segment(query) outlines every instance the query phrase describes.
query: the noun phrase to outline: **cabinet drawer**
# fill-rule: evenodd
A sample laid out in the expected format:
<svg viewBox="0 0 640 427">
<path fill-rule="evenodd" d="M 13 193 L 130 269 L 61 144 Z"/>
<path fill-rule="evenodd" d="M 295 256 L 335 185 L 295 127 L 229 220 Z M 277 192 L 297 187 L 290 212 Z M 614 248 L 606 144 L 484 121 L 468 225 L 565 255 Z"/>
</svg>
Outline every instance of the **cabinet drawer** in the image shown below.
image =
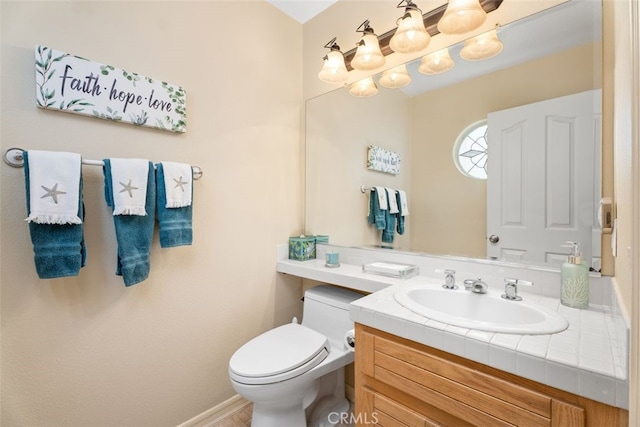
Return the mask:
<svg viewBox="0 0 640 427">
<path fill-rule="evenodd" d="M 474 424 L 546 426 L 550 425 L 551 413 L 551 398 L 546 396 L 474 370 L 380 337 L 375 337 L 374 344 L 373 377 L 394 387 L 416 396 L 420 396 L 428 403 L 459 415 L 461 419 Z"/>
</svg>

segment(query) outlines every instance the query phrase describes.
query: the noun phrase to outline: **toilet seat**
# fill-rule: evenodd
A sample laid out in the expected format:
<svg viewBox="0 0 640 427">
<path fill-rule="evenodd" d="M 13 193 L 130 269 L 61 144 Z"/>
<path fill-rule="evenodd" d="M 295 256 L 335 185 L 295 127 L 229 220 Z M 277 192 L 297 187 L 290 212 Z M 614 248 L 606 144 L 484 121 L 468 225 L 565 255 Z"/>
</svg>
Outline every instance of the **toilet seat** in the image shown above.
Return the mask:
<svg viewBox="0 0 640 427">
<path fill-rule="evenodd" d="M 240 383 L 260 385 L 284 381 L 302 374 L 317 366 L 327 357 L 329 350 L 329 343 L 325 336 L 309 328 L 295 323 L 291 323 L 275 328 L 256 337 L 237 350 L 231 358 L 229 364 L 229 372 L 232 379 Z"/>
</svg>

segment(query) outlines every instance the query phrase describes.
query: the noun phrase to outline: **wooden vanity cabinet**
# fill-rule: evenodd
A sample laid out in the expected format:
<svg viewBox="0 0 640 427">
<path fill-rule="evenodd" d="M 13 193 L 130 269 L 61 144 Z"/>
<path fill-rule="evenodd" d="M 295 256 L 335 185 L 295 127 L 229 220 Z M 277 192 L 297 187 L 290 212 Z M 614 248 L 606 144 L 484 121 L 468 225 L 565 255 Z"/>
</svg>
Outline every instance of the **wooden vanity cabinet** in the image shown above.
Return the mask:
<svg viewBox="0 0 640 427">
<path fill-rule="evenodd" d="M 505 426 L 620 427 L 628 425 L 628 411 L 613 407 L 510 374 L 367 326 L 356 324 L 355 385 L 355 418 L 357 425 L 404 426 L 416 427 L 421 426 Z"/>
</svg>

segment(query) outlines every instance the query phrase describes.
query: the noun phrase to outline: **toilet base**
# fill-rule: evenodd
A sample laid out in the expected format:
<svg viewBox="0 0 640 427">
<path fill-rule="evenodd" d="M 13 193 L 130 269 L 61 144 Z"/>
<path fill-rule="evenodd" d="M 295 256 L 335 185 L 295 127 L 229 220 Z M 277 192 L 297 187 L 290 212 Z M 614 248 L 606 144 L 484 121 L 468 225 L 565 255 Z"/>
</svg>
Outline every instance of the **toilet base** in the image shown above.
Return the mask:
<svg viewBox="0 0 640 427">
<path fill-rule="evenodd" d="M 268 403 L 260 404 L 254 403 L 251 427 L 281 427 L 285 426 L 296 427 L 305 427 L 307 424 L 304 409 L 301 402 L 296 402 L 289 406 L 280 404 L 276 405 L 266 404 Z"/>
<path fill-rule="evenodd" d="M 344 373 L 344 367 L 341 367 L 315 380 L 311 384 L 307 383 L 303 388 L 299 388 L 297 393 L 287 393 L 286 398 L 267 401 L 257 399 L 253 401 L 252 427 L 334 427 L 349 417 L 350 402 L 345 398 Z M 273 393 L 270 397 L 276 397 Z"/>
</svg>

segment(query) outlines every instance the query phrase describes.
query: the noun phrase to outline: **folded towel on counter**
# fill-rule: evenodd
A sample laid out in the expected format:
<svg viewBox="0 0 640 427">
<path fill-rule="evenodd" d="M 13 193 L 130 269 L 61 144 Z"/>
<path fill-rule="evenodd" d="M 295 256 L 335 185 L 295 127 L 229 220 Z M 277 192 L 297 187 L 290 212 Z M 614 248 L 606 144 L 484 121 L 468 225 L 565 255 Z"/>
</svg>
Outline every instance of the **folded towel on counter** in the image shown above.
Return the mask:
<svg viewBox="0 0 640 427">
<path fill-rule="evenodd" d="M 114 158 L 109 160 L 110 164 L 111 190 L 113 205 L 109 205 L 113 208 L 113 215 L 133 215 L 144 216 L 149 213 L 145 206 L 147 191 L 149 166 L 149 161 L 141 159 L 118 159 Z"/>
<path fill-rule="evenodd" d="M 86 265 L 86 250 L 83 231 L 84 207 L 82 201 L 82 180 L 81 159 L 79 154 L 37 151 L 24 151 L 24 166 L 27 209 L 30 235 L 34 250 L 34 259 L 37 275 L 42 279 L 51 279 L 78 275 L 81 268 Z"/>
<path fill-rule="evenodd" d="M 161 162 L 156 165 L 157 207 L 157 215 L 159 226 L 160 245 L 164 248 L 188 245 L 192 245 L 192 206 L 193 192 L 192 179 L 193 173 L 190 165 L 168 162 Z"/>
<path fill-rule="evenodd" d="M 382 210 L 380 206 L 380 199 L 377 188 L 381 187 L 373 187 L 370 191 L 368 220 L 368 223 L 375 224 L 376 228 L 380 230 L 385 229 L 386 225 L 386 214 L 388 214 L 388 209 Z M 384 198 L 386 207 L 386 194 L 385 194 Z M 384 188 L 383 188 L 381 192 L 386 193 Z"/>
<path fill-rule="evenodd" d="M 122 276 L 126 286 L 134 285 L 146 279 L 150 271 L 150 253 L 154 228 L 156 195 L 155 172 L 152 163 L 146 160 L 137 160 L 133 162 L 122 161 L 130 159 L 104 159 L 105 197 L 107 204 L 114 210 L 113 215 L 118 249 L 116 274 Z M 114 165 L 117 165 L 116 170 L 118 176 L 114 176 Z M 124 192 L 125 198 L 121 197 Z"/>
<path fill-rule="evenodd" d="M 399 212 L 399 210 L 396 197 L 396 191 L 393 189 L 389 188 L 385 188 L 385 189 L 387 193 L 387 197 L 389 208 L 389 213 L 391 214 L 395 214 Z"/>
</svg>

